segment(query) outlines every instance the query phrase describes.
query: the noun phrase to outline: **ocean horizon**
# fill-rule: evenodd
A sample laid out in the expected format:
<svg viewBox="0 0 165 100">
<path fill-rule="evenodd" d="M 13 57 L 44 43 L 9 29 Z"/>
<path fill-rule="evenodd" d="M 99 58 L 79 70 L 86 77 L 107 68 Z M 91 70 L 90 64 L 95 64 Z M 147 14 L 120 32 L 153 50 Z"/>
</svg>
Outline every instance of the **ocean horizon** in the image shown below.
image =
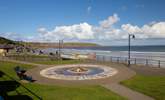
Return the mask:
<svg viewBox="0 0 165 100">
<path fill-rule="evenodd" d="M 165 52 L 165 45 L 145 45 L 141 46 L 131 46 L 131 51 L 147 52 Z M 70 48 L 71 49 L 77 49 L 80 50 L 78 49 L 83 50 L 96 50 L 111 51 L 128 51 L 128 46 L 99 46 L 97 47 L 80 47 L 76 48 L 78 47 L 74 48 Z M 64 48 L 64 49 L 68 49 L 68 48 Z"/>
<path fill-rule="evenodd" d="M 117 57 L 128 57 L 128 46 L 100 46 L 98 47 L 87 47 L 71 48 L 63 48 L 61 51 L 66 54 L 81 54 L 96 53 L 96 55 L 110 56 Z M 160 60 L 165 61 L 165 46 L 131 46 L 131 58 L 147 59 Z M 48 49 L 43 49 L 43 51 L 49 53 L 47 52 L 51 52 L 55 53 L 58 49 L 59 48 L 46 48 Z"/>
</svg>

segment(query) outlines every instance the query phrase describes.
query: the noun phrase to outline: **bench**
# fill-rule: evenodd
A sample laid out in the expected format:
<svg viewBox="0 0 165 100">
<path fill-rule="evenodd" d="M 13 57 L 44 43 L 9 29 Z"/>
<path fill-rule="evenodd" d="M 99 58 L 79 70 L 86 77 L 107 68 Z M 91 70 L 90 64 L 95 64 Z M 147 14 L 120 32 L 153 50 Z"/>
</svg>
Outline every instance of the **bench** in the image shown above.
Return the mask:
<svg viewBox="0 0 165 100">
<path fill-rule="evenodd" d="M 32 82 L 34 81 L 32 77 L 33 76 L 29 76 L 25 74 L 26 70 L 21 68 L 18 66 L 17 65 L 14 69 L 17 75 L 20 79 L 21 80 L 26 80 Z"/>
</svg>

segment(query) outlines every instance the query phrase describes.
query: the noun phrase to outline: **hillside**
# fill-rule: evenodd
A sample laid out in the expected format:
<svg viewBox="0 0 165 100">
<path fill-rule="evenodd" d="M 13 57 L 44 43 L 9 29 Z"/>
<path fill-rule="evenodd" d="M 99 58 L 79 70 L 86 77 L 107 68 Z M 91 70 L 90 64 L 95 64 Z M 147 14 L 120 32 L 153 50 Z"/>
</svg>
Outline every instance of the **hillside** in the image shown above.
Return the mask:
<svg viewBox="0 0 165 100">
<path fill-rule="evenodd" d="M 10 44 L 19 45 L 23 45 L 35 48 L 58 48 L 59 47 L 59 43 L 48 43 L 34 42 L 22 42 L 14 41 L 9 39 L 3 38 L 5 37 L 0 37 L 0 44 Z M 67 48 L 78 47 L 95 47 L 100 45 L 93 43 L 88 43 L 74 42 L 67 42 L 63 44 L 63 47 Z"/>
<path fill-rule="evenodd" d="M 4 37 L 0 37 L 0 44 L 16 44 L 16 42 L 5 38 Z"/>
<path fill-rule="evenodd" d="M 38 48 L 58 48 L 59 47 L 59 43 L 46 43 L 32 42 L 28 42 L 24 43 L 24 45 L 33 47 Z M 95 47 L 100 45 L 93 43 L 86 43 L 72 42 L 67 42 L 63 44 L 63 47 L 68 48 L 72 48 L 72 47 L 76 48 L 77 47 Z"/>
<path fill-rule="evenodd" d="M 65 45 L 68 46 L 66 45 L 71 46 L 100 46 L 98 44 L 92 43 L 87 43 L 75 42 L 66 42 L 65 44 L 64 42 L 64 47 Z"/>
</svg>

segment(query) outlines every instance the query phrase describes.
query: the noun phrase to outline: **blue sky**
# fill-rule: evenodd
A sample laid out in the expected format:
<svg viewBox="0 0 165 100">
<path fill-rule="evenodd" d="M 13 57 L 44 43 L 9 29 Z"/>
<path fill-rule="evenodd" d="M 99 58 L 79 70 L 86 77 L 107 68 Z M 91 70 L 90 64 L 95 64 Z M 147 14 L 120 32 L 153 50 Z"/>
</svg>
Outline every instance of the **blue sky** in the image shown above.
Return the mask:
<svg viewBox="0 0 165 100">
<path fill-rule="evenodd" d="M 13 39 L 17 39 L 29 37 L 28 41 L 32 40 L 36 40 L 35 37 L 40 37 L 39 41 L 44 41 L 42 37 L 46 38 L 47 36 L 54 35 L 55 37 L 61 37 L 56 35 L 60 33 L 62 29 L 65 30 L 63 27 L 58 33 L 56 27 L 71 26 L 77 27 L 79 24 L 82 28 L 84 25 L 88 27 L 88 26 L 96 27 L 101 27 L 100 22 L 108 19 L 106 18 L 113 17 L 116 13 L 118 20 L 112 24 L 114 25 L 109 26 L 109 30 L 120 30 L 123 31 L 121 28 L 122 25 L 130 24 L 129 28 L 137 26 L 144 31 L 143 26 L 149 24 L 154 23 L 156 28 L 160 26 L 160 27 L 164 27 L 165 15 L 164 11 L 165 7 L 165 0 L 0 0 L 0 13 L 1 11 L 0 20 L 0 35 L 2 35 Z M 70 40 L 75 41 L 94 41 L 92 42 L 102 41 L 102 40 L 94 37 L 90 38 L 85 38 L 81 39 L 79 36 L 73 37 L 67 39 L 67 37 L 63 37 L 62 39 Z M 96 35 L 100 32 L 107 33 L 108 30 L 102 31 L 106 29 L 104 29 L 98 32 L 92 31 L 88 31 L 87 33 Z M 160 36 L 158 32 L 157 34 L 150 37 L 150 35 L 146 35 L 150 38 L 161 38 L 165 35 Z M 43 32 L 37 30 L 41 27 L 48 35 L 41 36 Z M 102 38 L 103 40 L 108 41 L 116 41 L 111 36 L 110 39 L 106 39 Z M 70 36 L 68 31 L 63 35 Z M 78 34 L 76 27 L 76 33 L 71 35 Z M 80 35 L 87 34 L 82 32 Z M 88 25 L 84 24 L 80 25 L 82 23 L 87 23 Z M 78 30 L 84 30 L 83 28 Z M 84 31 L 86 33 L 86 27 Z M 111 31 L 109 34 L 113 34 Z M 9 33 L 11 35 L 5 35 Z M 57 38 L 54 40 L 61 39 Z M 156 31 L 160 29 L 158 28 Z M 54 33 L 52 32 L 57 31 Z M 144 33 L 146 32 L 141 32 Z"/>
</svg>

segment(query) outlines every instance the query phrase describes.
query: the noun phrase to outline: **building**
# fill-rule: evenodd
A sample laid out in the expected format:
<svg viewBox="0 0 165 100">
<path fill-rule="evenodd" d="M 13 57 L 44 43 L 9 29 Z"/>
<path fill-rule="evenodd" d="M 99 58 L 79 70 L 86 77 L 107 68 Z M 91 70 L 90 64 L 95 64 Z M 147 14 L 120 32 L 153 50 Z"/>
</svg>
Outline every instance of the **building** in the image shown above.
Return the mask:
<svg viewBox="0 0 165 100">
<path fill-rule="evenodd" d="M 0 45 L 0 56 L 6 56 L 6 54 L 10 51 L 8 50 L 15 48 L 13 46 L 9 45 Z"/>
</svg>

